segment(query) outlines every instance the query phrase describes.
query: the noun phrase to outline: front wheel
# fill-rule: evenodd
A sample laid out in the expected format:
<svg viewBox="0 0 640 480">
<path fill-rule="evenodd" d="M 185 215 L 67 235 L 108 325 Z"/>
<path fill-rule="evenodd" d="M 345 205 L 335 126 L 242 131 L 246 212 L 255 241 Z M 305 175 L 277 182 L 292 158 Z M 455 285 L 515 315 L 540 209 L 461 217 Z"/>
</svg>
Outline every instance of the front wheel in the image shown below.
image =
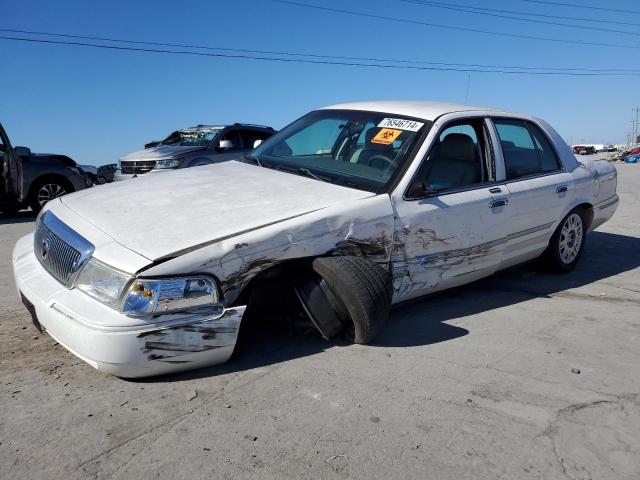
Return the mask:
<svg viewBox="0 0 640 480">
<path fill-rule="evenodd" d="M 371 263 L 366 258 L 346 256 L 318 257 L 311 264 L 316 276 L 294 290 L 312 323 L 327 340 L 344 330 L 354 343 L 365 344 L 372 340 L 387 322 L 393 293 L 390 274 L 381 266 Z"/>
<path fill-rule="evenodd" d="M 584 214 L 581 209 L 574 209 L 562 220 L 553 235 L 543 257 L 548 267 L 555 272 L 562 273 L 572 270 L 576 265 L 582 254 L 584 248 L 586 237 L 586 226 Z"/>
<path fill-rule="evenodd" d="M 64 195 L 70 191 L 66 185 L 57 180 L 44 180 L 35 185 L 30 195 L 29 204 L 33 211 L 37 213 L 42 209 L 47 202 Z"/>
</svg>

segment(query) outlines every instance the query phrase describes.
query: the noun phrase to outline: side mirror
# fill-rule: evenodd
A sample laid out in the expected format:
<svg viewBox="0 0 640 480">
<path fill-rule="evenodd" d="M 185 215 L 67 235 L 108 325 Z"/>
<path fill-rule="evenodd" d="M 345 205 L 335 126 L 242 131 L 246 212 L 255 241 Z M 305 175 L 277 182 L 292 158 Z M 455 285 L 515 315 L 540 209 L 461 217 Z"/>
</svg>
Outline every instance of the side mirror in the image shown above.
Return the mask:
<svg viewBox="0 0 640 480">
<path fill-rule="evenodd" d="M 147 149 L 155 147 L 161 143 L 160 141 L 153 141 L 144 145 L 144 148 Z"/>
<path fill-rule="evenodd" d="M 259 146 L 263 143 L 263 141 L 262 139 L 258 139 L 254 141 L 253 145 L 253 149 L 257 148 Z"/>
<path fill-rule="evenodd" d="M 29 157 L 31 154 L 31 149 L 27 147 L 18 146 L 14 148 L 14 150 L 15 154 L 20 157 Z"/>
<path fill-rule="evenodd" d="M 233 148 L 233 144 L 231 140 L 221 140 L 219 143 L 218 149 L 223 151 L 232 149 Z"/>
</svg>

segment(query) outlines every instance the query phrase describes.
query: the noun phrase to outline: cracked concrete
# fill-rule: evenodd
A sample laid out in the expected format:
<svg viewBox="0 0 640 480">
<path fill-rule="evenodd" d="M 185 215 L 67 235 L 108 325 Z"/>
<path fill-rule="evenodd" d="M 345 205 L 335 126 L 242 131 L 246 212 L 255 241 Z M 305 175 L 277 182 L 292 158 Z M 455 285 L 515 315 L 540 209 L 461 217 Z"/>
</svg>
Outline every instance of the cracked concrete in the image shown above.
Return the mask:
<svg viewBox="0 0 640 480">
<path fill-rule="evenodd" d="M 639 479 L 640 475 L 640 228 L 637 207 L 640 203 L 640 168 L 635 165 L 617 165 L 622 203 L 614 219 L 588 238 L 584 256 L 576 272 L 561 276 L 546 275 L 532 266 L 520 267 L 461 288 L 397 308 L 379 338 L 369 346 L 325 342 L 314 334 L 292 336 L 289 329 L 267 323 L 242 330 L 238 350 L 227 365 L 142 382 L 124 381 L 98 373 L 35 330 L 12 288 L 9 253 L 15 239 L 33 229 L 33 217 L 0 218 L 0 392 L 0 479 L 295 478 L 581 479 Z"/>
</svg>

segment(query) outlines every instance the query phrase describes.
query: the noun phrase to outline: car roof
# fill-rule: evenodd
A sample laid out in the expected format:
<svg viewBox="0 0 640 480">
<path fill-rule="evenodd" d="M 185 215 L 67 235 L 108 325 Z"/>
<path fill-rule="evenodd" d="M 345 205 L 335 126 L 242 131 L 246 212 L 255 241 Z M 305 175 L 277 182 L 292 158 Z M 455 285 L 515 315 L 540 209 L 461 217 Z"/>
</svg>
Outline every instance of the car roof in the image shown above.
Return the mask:
<svg viewBox="0 0 640 480">
<path fill-rule="evenodd" d="M 367 102 L 357 102 L 337 104 L 325 107 L 322 109 L 341 109 L 350 110 L 373 111 L 419 118 L 432 121 L 445 114 L 449 113 L 469 111 L 470 112 L 479 112 L 507 114 L 519 117 L 525 117 L 524 115 L 511 112 L 502 109 L 464 104 L 429 101 L 369 101 Z"/>
</svg>

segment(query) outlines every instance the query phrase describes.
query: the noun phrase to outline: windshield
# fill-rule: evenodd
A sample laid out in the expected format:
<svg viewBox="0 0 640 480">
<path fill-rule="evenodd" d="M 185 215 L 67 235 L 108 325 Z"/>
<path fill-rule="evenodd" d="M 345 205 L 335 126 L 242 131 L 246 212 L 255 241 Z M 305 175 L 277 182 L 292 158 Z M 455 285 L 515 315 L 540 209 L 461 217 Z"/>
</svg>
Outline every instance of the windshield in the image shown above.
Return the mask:
<svg viewBox="0 0 640 480">
<path fill-rule="evenodd" d="M 251 156 L 259 165 L 309 176 L 320 180 L 378 193 L 386 190 L 396 173 L 400 171 L 419 135 L 431 126 L 431 122 L 386 113 L 346 110 L 321 110 L 312 112 L 296 121 L 266 141 L 252 152 Z"/>
<path fill-rule="evenodd" d="M 166 139 L 159 143 L 159 145 L 186 146 L 207 146 L 224 127 L 208 127 L 204 128 L 200 127 L 198 128 L 194 128 L 186 129 L 174 132 L 167 137 Z"/>
</svg>

